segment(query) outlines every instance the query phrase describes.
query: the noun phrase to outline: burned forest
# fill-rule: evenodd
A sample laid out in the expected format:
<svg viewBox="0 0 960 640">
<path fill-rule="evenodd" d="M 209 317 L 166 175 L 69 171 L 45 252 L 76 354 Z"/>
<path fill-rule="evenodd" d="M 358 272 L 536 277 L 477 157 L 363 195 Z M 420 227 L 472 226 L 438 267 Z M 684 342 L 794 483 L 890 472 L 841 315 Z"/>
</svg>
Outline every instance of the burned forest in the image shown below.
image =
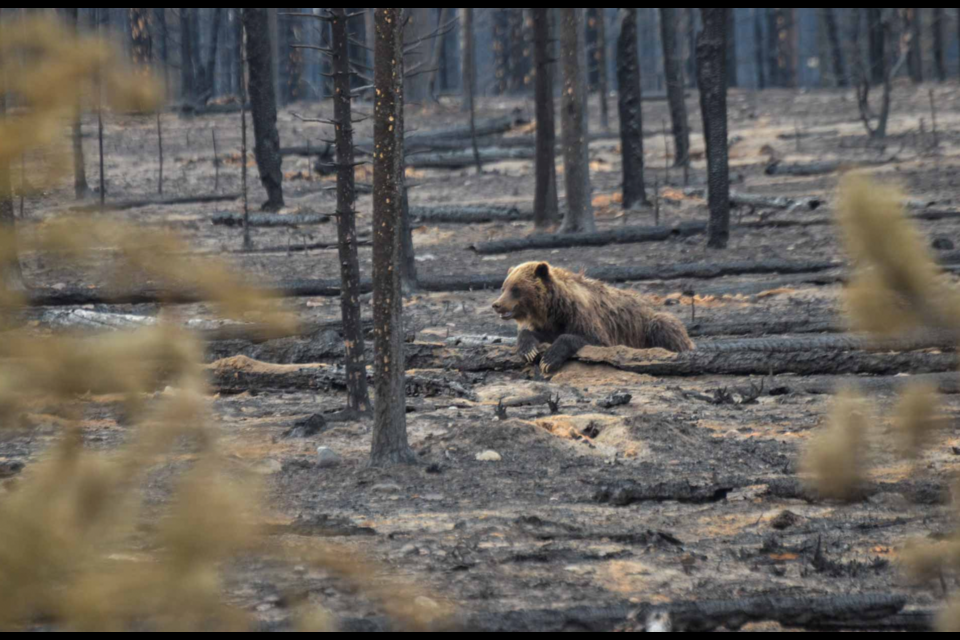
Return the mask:
<svg viewBox="0 0 960 640">
<path fill-rule="evenodd" d="M 0 30 L 0 631 L 956 631 L 960 629 L 960 96 L 960 12 L 950 8 L 1 8 Z"/>
</svg>

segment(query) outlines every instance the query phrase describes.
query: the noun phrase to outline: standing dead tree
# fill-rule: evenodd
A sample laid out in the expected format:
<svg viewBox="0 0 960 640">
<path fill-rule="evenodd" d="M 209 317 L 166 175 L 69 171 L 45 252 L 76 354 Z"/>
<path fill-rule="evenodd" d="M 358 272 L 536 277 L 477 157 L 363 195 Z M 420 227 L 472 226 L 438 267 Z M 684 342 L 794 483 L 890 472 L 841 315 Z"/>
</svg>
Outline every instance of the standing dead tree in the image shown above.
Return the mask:
<svg viewBox="0 0 960 640">
<path fill-rule="evenodd" d="M 726 91 L 726 46 L 727 24 L 729 8 L 701 8 L 703 27 L 697 38 L 697 67 L 708 169 L 708 199 L 710 214 L 708 229 L 708 246 L 712 248 L 726 248 L 729 238 L 729 182 Z"/>
<path fill-rule="evenodd" d="M 551 10 L 547 8 L 533 8 L 534 54 L 535 70 L 536 136 L 534 220 L 536 229 L 541 230 L 556 224 L 559 218 L 555 156 L 556 133 L 555 124 L 553 81 L 553 65 L 555 61 L 550 54 L 551 48 L 551 28 L 552 21 Z"/>
<path fill-rule="evenodd" d="M 210 28 L 209 46 L 207 58 L 204 64 L 198 66 L 202 74 L 198 80 L 198 96 L 197 100 L 198 104 L 205 104 L 214 94 L 216 60 L 220 26 L 222 22 L 223 8 L 214 8 L 214 13 Z"/>
<path fill-rule="evenodd" d="M 196 8 L 179 8 L 180 33 L 179 31 L 180 44 L 181 97 L 185 103 L 194 103 L 196 99 L 196 82 L 194 66 L 194 56 L 192 31 L 194 27 L 192 23 L 195 18 Z"/>
<path fill-rule="evenodd" d="M 402 134 L 396 125 L 403 117 L 403 10 L 396 8 L 377 8 L 375 16 L 376 33 L 374 71 L 375 93 L 374 133 L 377 152 L 374 156 L 373 241 L 373 280 L 374 356 L 376 375 L 375 417 L 371 453 L 371 464 L 378 465 L 416 462 L 416 457 L 408 443 L 406 425 L 401 283 L 400 278 L 400 232 L 402 224 L 402 177 L 403 167 Z"/>
<path fill-rule="evenodd" d="M 74 168 L 74 175 L 75 197 L 79 200 L 86 196 L 89 188 L 86 178 L 85 165 L 82 142 L 80 97 L 78 92 L 76 112 L 71 125 Z M 74 33 L 78 33 L 78 8 L 67 8 L 69 13 Z"/>
<path fill-rule="evenodd" d="M 261 210 L 276 211 L 284 206 L 279 135 L 277 129 L 277 115 L 273 60 L 267 9 L 257 8 L 243 8 L 243 19 L 246 36 L 246 55 L 249 74 L 249 93 L 254 128 L 255 146 L 254 151 L 262 184 L 267 192 L 268 200 L 261 206 Z"/>
<path fill-rule="evenodd" d="M 839 30 L 834 8 L 822 8 L 821 11 L 823 23 L 830 48 L 832 60 L 834 78 L 837 86 L 842 87 L 848 86 L 848 82 L 839 35 Z"/>
<path fill-rule="evenodd" d="M 933 18 L 931 23 L 933 47 L 934 66 L 938 82 L 944 82 L 946 79 L 946 71 L 944 57 L 944 49 L 943 28 L 945 17 L 944 8 L 933 8 Z"/>
<path fill-rule="evenodd" d="M 757 79 L 757 88 L 761 90 L 766 89 L 766 79 L 764 69 L 763 35 L 762 18 L 762 8 L 752 8 L 753 20 L 754 54 L 754 64 L 756 69 Z"/>
<path fill-rule="evenodd" d="M 583 26 L 582 8 L 561 8 L 560 12 L 561 56 L 563 74 L 562 103 L 562 127 L 567 209 L 561 228 L 563 233 L 592 231 L 596 229 L 591 201 L 588 150 L 588 136 L 586 100 L 585 37 Z"/>
<path fill-rule="evenodd" d="M 678 54 L 678 14 L 676 8 L 660 8 L 661 18 L 660 22 L 666 87 L 669 105 L 675 153 L 674 166 L 684 166 L 689 164 L 689 125 L 685 101 L 681 63 Z"/>
<path fill-rule="evenodd" d="M 873 55 L 875 46 L 881 53 L 886 49 L 885 40 L 887 35 L 891 32 L 890 15 L 881 13 L 876 17 L 877 25 L 874 24 L 873 9 L 867 9 L 870 28 L 871 68 L 869 74 L 863 68 L 859 56 L 857 56 L 856 83 L 858 106 L 861 119 L 870 137 L 875 138 L 881 138 L 885 137 L 890 108 L 892 85 L 892 78 L 895 67 L 899 67 L 900 63 L 892 66 L 885 56 L 878 61 L 873 60 Z M 881 80 L 883 84 L 883 92 L 879 114 L 874 118 L 870 105 L 869 96 L 872 82 L 877 71 L 881 74 Z M 879 34 L 874 33 L 875 29 L 879 29 Z M 871 124 L 876 118 L 876 125 Z M 879 37 L 879 43 L 875 40 Z"/>
<path fill-rule="evenodd" d="M 609 131 L 608 95 L 607 52 L 606 21 L 606 9 L 598 8 L 595 15 L 596 23 L 597 39 L 595 57 L 598 75 L 598 93 L 600 102 L 601 120 L 601 125 L 604 131 Z"/>
<path fill-rule="evenodd" d="M 622 205 L 624 209 L 629 210 L 641 205 L 649 205 L 644 185 L 644 166 L 640 67 L 637 46 L 637 8 L 620 8 L 620 32 L 617 43 L 617 71 L 619 91 L 618 107 L 619 111 L 623 177 L 622 186 Z"/>
<path fill-rule="evenodd" d="M 464 49 L 463 53 L 462 70 L 464 89 L 464 98 L 466 107 L 469 112 L 471 137 L 471 144 L 478 174 L 482 172 L 482 166 L 477 141 L 475 118 L 475 107 L 474 100 L 476 89 L 476 75 L 473 8 L 463 8 L 463 27 Z"/>
<path fill-rule="evenodd" d="M 902 10 L 904 27 L 908 42 L 907 64 L 910 77 L 913 82 L 917 84 L 921 83 L 923 79 L 921 48 L 921 8 L 905 8 Z"/>
<path fill-rule="evenodd" d="M 876 85 L 884 83 L 886 75 L 885 70 L 887 66 L 885 49 L 886 45 L 886 38 L 882 8 L 865 8 L 868 29 L 869 53 L 869 82 Z"/>
</svg>

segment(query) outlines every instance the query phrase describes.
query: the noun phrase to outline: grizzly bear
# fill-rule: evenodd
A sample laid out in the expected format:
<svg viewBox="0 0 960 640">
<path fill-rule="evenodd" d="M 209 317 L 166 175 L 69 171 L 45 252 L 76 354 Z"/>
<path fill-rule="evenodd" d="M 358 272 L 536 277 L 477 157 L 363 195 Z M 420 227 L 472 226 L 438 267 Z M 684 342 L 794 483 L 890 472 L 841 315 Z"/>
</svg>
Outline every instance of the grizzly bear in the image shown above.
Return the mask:
<svg viewBox="0 0 960 640">
<path fill-rule="evenodd" d="M 582 347 L 587 345 L 606 346 L 622 345 L 637 348 L 662 348 L 677 353 L 695 349 L 683 323 L 673 315 L 656 311 L 636 293 L 620 290 L 598 281 L 543 262 L 529 262 L 510 268 L 499 297 L 492 305 L 502 320 L 515 320 L 518 326 L 517 352 L 530 363 L 540 357 L 540 369 L 546 374 L 557 370 Z M 545 350 L 540 346 L 545 343 L 551 343 Z"/>
</svg>

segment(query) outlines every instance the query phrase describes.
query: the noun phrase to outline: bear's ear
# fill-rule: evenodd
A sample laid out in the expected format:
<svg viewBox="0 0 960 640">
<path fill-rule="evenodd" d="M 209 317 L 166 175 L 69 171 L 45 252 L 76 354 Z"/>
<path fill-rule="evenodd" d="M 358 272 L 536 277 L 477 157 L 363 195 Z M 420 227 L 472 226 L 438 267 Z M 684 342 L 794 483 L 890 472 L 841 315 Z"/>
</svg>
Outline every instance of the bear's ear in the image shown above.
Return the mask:
<svg viewBox="0 0 960 640">
<path fill-rule="evenodd" d="M 511 266 L 508 270 L 508 277 L 516 268 L 516 266 Z"/>
<path fill-rule="evenodd" d="M 550 267 L 548 263 L 544 262 L 539 263 L 535 269 L 535 276 L 544 281 L 544 282 L 549 281 L 550 277 L 550 273 L 549 271 Z"/>
</svg>

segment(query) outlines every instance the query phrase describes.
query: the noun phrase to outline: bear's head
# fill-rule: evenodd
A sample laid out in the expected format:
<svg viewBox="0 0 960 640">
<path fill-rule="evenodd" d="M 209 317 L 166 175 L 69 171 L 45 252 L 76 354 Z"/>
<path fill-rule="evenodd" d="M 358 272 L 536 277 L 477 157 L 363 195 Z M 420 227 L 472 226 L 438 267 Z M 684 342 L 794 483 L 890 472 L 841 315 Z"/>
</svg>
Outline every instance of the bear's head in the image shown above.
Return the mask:
<svg viewBox="0 0 960 640">
<path fill-rule="evenodd" d="M 545 262 L 527 262 L 510 269 L 502 287 L 501 294 L 492 306 L 502 320 L 514 320 L 518 322 L 535 321 L 544 316 L 551 277 L 551 266 Z"/>
</svg>

